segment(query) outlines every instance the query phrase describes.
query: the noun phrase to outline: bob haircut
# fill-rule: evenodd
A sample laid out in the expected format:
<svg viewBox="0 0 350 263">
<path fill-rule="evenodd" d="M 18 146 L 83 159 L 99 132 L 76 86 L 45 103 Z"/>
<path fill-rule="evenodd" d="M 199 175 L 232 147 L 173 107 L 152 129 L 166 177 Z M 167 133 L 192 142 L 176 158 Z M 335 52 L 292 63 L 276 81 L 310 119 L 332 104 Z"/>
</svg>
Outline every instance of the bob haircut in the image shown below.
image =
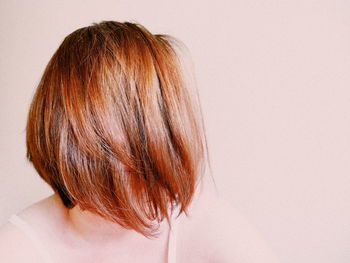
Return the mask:
<svg viewBox="0 0 350 263">
<path fill-rule="evenodd" d="M 176 207 L 180 206 L 179 215 L 183 212 L 187 215 L 187 209 L 192 199 L 202 174 L 207 147 L 202 116 L 195 103 L 186 83 L 176 46 L 179 41 L 169 35 L 159 34 L 152 34 L 140 24 L 128 22 L 103 21 L 76 30 L 66 37 L 48 63 L 34 95 L 29 111 L 26 129 L 27 157 L 43 180 L 59 195 L 64 205 L 69 209 L 77 205 L 82 209 L 95 213 L 126 228 L 135 230 L 147 237 L 155 236 L 156 224 L 166 218 L 171 228 L 170 217 Z"/>
</svg>

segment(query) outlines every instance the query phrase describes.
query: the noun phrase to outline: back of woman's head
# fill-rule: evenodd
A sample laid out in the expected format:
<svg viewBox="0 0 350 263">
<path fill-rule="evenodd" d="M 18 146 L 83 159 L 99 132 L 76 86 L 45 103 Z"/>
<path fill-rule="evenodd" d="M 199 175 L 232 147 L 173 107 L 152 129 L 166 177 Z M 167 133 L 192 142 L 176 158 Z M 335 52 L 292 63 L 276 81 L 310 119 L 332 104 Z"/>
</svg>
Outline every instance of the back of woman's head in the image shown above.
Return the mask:
<svg viewBox="0 0 350 263">
<path fill-rule="evenodd" d="M 111 21 L 106 21 L 74 31 L 66 37 L 49 62 L 38 86 L 30 108 L 27 125 L 27 156 L 39 174 L 59 195 L 67 208 L 71 208 L 78 204 L 81 209 L 90 211 L 130 229 L 134 229 L 148 237 L 154 234 L 154 221 L 159 222 L 166 218 L 169 223 L 170 213 L 175 206 L 181 206 L 180 213 L 186 211 L 192 199 L 202 173 L 205 156 L 205 138 L 197 109 L 194 105 L 194 100 L 186 86 L 178 55 L 174 47 L 175 39 L 167 35 L 153 35 L 141 25 L 128 22 L 122 23 Z"/>
</svg>

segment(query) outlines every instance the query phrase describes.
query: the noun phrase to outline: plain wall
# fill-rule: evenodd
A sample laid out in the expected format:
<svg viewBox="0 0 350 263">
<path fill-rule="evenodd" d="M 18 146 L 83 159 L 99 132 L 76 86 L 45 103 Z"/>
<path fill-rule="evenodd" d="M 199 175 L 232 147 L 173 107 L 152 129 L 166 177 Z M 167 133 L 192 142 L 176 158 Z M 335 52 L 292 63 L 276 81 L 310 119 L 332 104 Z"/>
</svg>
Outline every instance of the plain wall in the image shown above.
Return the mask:
<svg viewBox="0 0 350 263">
<path fill-rule="evenodd" d="M 29 103 L 46 64 L 65 36 L 80 27 L 104 20 L 133 21 L 141 23 L 153 33 L 165 33 L 173 35 L 184 42 L 192 54 L 206 126 L 213 171 L 219 191 L 259 229 L 269 244 L 284 263 L 300 263 L 350 263 L 350 74 L 350 1 L 324 0 L 254 1 L 250 0 L 212 1 L 157 0 L 139 1 L 42 1 L 24 1 L 2 0 L 0 4 L 0 45 L 1 65 L 0 84 L 1 91 L 0 102 L 0 221 L 4 223 L 11 214 L 52 193 L 25 159 L 25 124 Z"/>
</svg>

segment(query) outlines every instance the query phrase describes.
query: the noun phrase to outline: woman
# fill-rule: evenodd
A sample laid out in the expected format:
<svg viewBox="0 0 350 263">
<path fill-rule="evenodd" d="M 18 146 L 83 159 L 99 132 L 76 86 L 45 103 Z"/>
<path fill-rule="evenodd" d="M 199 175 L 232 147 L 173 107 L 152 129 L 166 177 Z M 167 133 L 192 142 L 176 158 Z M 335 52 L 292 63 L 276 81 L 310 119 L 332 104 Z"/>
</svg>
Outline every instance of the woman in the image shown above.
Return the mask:
<svg viewBox="0 0 350 263">
<path fill-rule="evenodd" d="M 253 229 L 228 205 L 209 190 L 200 191 L 207 150 L 199 105 L 186 85 L 184 69 L 176 49 L 178 41 L 167 35 L 153 35 L 141 25 L 128 22 L 105 21 L 75 31 L 66 37 L 49 62 L 38 86 L 29 111 L 26 133 L 27 157 L 43 180 L 51 186 L 55 194 L 30 206 L 9 218 L 9 222 L 1 228 L 0 243 L 2 262 L 63 262 L 67 263 L 112 262 L 273 262 L 273 257 Z"/>
</svg>

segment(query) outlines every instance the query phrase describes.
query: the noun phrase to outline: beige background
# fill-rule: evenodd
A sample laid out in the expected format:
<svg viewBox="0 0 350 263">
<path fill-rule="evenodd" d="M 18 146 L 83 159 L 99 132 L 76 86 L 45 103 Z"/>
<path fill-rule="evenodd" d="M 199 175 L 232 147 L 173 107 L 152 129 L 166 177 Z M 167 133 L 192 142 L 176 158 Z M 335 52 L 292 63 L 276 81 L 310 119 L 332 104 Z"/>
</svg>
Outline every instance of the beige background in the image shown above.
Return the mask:
<svg viewBox="0 0 350 263">
<path fill-rule="evenodd" d="M 0 101 L 0 223 L 4 222 L 10 214 L 50 194 L 50 190 L 39 178 L 25 159 L 24 136 L 25 121 L 29 103 L 35 87 L 48 60 L 66 35 L 76 29 L 103 20 L 129 20 L 141 23 L 154 33 L 167 33 L 176 36 L 186 44 L 193 57 L 204 114 L 214 175 L 220 192 L 256 226 L 282 261 L 288 263 L 311 263 L 350 262 L 350 85 L 350 1 L 343 0 L 313 1 L 309 0 L 253 1 L 249 0 L 217 1 L 149 1 L 23 1 L 1 0 L 0 83 L 1 92 Z"/>
</svg>

